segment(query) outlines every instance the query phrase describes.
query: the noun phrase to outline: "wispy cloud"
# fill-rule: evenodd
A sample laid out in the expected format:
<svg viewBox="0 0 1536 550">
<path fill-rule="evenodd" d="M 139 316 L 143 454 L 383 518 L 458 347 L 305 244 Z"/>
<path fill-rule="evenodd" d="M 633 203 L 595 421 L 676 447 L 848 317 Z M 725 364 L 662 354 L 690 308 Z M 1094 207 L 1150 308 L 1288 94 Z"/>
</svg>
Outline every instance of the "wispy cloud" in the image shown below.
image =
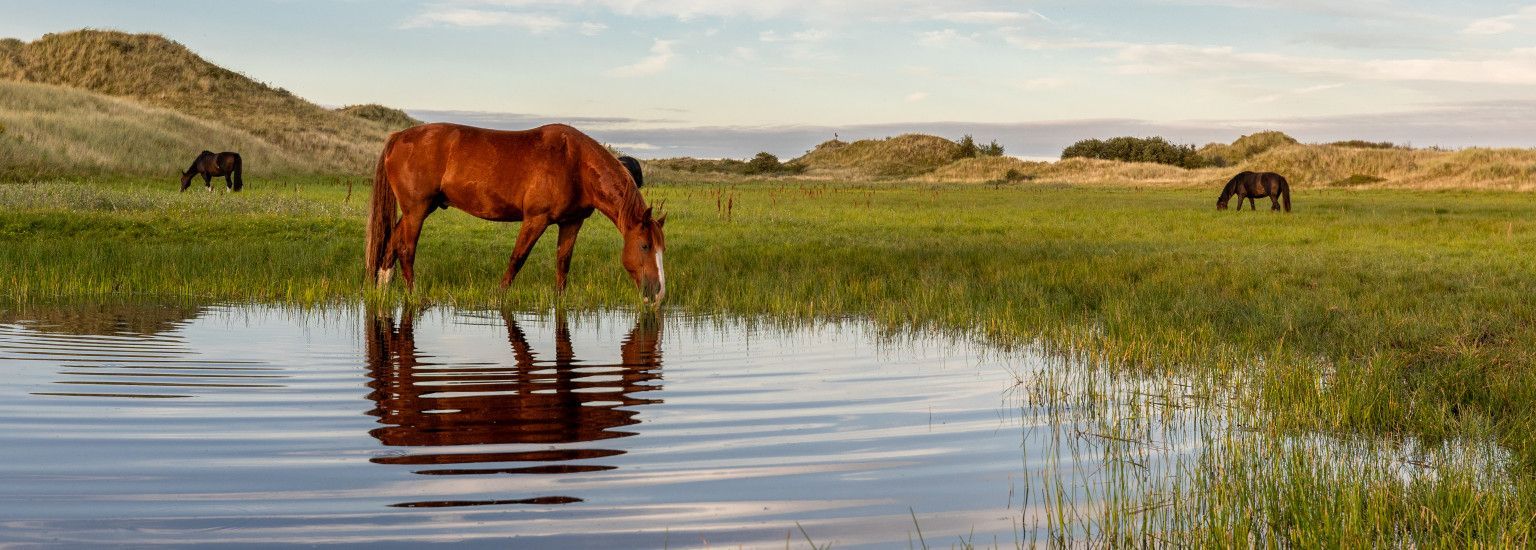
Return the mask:
<svg viewBox="0 0 1536 550">
<path fill-rule="evenodd" d="M 1510 14 L 1477 20 L 1469 24 L 1462 30 L 1462 34 L 1477 35 L 1495 35 L 1507 33 L 1515 29 L 1522 23 L 1536 22 L 1536 6 L 1528 6 Z"/>
<path fill-rule="evenodd" d="M 1031 21 L 1049 21 L 1042 15 L 1032 10 L 1028 11 L 969 11 L 949 12 L 937 14 L 934 18 L 939 20 L 962 24 L 997 25 L 1016 25 Z"/>
<path fill-rule="evenodd" d="M 401 27 L 412 28 L 439 26 L 480 27 L 514 27 L 536 33 L 544 33 L 567 28 L 571 24 L 555 16 L 543 14 L 464 8 L 449 8 L 424 12 L 406 21 Z"/>
<path fill-rule="evenodd" d="M 1476 84 L 1536 85 L 1536 48 L 1526 48 L 1483 54 L 1477 57 L 1397 59 L 1359 59 L 1311 57 L 1282 54 L 1242 52 L 1227 46 L 1212 47 L 1175 44 L 1133 45 L 1121 48 L 1115 59 L 1119 64 L 1117 71 L 1123 74 L 1214 74 L 1238 72 L 1302 75 L 1322 75 L 1340 79 L 1409 82 L 1439 82 Z"/>
<path fill-rule="evenodd" d="M 674 51 L 673 47 L 676 41 L 670 40 L 655 39 L 650 50 L 650 55 L 630 65 L 615 68 L 608 71 L 608 75 L 618 77 L 638 77 L 654 75 L 666 69 L 674 56 Z"/>
<path fill-rule="evenodd" d="M 905 97 L 905 102 L 910 103 L 915 103 L 923 101 L 927 99 L 931 95 L 927 92 L 915 92 L 910 94 Z"/>
<path fill-rule="evenodd" d="M 939 30 L 919 32 L 917 43 L 925 47 L 936 48 L 967 47 L 977 45 L 975 34 L 963 33 L 953 28 L 948 28 Z"/>
</svg>

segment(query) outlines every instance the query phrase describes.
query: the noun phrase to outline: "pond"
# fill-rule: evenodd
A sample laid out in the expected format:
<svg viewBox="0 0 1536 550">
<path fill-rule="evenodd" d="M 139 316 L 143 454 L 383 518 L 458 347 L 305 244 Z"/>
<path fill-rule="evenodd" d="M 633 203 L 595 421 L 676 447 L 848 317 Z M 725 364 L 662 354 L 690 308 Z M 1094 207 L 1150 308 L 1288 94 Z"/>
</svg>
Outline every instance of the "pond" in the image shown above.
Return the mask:
<svg viewBox="0 0 1536 550">
<path fill-rule="evenodd" d="M 41 542 L 74 545 L 345 544 L 413 547 L 424 542 L 468 542 L 497 547 L 626 548 L 826 546 L 853 548 L 916 544 L 1014 547 L 1037 542 L 1061 520 L 1064 502 L 1082 515 L 1105 490 L 1107 446 L 1123 438 L 1068 414 L 1072 400 L 1048 398 L 1069 382 L 1039 383 L 1040 374 L 1071 370 L 1072 362 L 1032 350 L 1001 351 L 937 335 L 890 335 L 853 321 L 792 327 L 752 320 L 627 312 L 533 314 L 432 309 L 411 313 L 345 309 L 304 311 L 248 306 L 31 309 L 0 314 L 0 542 Z M 1141 477 L 1167 475 L 1187 438 L 1165 417 L 1141 420 L 1138 439 L 1157 443 L 1157 457 L 1130 457 Z"/>
</svg>

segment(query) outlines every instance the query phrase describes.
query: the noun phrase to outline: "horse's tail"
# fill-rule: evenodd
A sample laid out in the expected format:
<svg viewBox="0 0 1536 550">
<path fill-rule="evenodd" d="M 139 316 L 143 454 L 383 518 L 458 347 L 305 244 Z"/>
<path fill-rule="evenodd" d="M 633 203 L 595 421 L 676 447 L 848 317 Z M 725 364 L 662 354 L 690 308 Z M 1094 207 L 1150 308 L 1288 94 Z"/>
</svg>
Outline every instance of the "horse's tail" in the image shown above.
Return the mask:
<svg viewBox="0 0 1536 550">
<path fill-rule="evenodd" d="M 385 160 L 393 142 L 392 138 L 386 144 L 377 163 L 371 194 L 371 208 L 366 232 L 365 255 L 365 267 L 368 280 L 378 284 L 379 270 L 387 266 L 381 265 L 386 254 L 396 216 L 397 200 L 388 181 Z"/>
<path fill-rule="evenodd" d="M 1287 180 L 1283 176 L 1276 174 L 1276 178 L 1278 178 L 1278 183 L 1279 191 L 1282 196 L 1283 207 L 1285 212 L 1291 212 L 1291 194 Z"/>
<path fill-rule="evenodd" d="M 643 187 L 644 180 L 640 162 L 635 158 L 627 156 L 620 156 L 618 159 L 628 171 L 632 177 L 637 188 Z"/>
<path fill-rule="evenodd" d="M 243 188 L 242 171 L 242 157 L 238 154 L 233 155 L 233 192 L 238 192 Z"/>
</svg>

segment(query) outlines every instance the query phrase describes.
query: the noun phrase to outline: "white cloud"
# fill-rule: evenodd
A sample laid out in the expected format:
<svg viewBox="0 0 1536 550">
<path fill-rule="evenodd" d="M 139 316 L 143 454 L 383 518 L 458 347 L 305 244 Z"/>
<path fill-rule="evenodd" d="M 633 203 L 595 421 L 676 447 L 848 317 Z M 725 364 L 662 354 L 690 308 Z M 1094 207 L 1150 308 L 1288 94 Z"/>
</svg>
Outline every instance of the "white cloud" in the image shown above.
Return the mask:
<svg viewBox="0 0 1536 550">
<path fill-rule="evenodd" d="M 706 18 L 771 20 L 776 19 L 830 23 L 842 23 L 850 21 L 910 21 L 938 19 L 943 17 L 996 18 L 1017 18 L 1018 13 L 1028 15 L 1034 12 L 989 11 L 992 2 L 985 0 L 950 0 L 942 3 L 929 0 L 844 0 L 833 2 L 822 0 L 446 0 L 448 5 L 465 6 L 491 6 L 522 11 L 582 8 L 596 8 L 627 17 L 665 17 L 688 21 Z"/>
<path fill-rule="evenodd" d="M 759 35 L 759 40 L 763 42 L 774 43 L 812 43 L 824 41 L 829 35 L 825 30 L 809 29 L 786 34 L 782 34 L 774 30 L 763 31 Z"/>
<path fill-rule="evenodd" d="M 910 94 L 905 97 L 904 101 L 908 103 L 912 103 L 921 102 L 929 97 L 929 92 L 915 92 Z"/>
<path fill-rule="evenodd" d="M 1516 29 L 1519 23 L 1536 21 L 1536 6 L 1529 6 L 1507 15 L 1476 20 L 1469 24 L 1462 30 L 1462 34 L 1477 35 L 1494 35 L 1503 34 Z"/>
<path fill-rule="evenodd" d="M 608 29 L 608 25 L 600 22 L 587 21 L 580 24 L 580 33 L 587 36 L 595 36 Z"/>
<path fill-rule="evenodd" d="M 963 24 L 1000 25 L 1015 25 L 1030 21 L 1047 21 L 1045 17 L 1031 10 L 1026 12 L 1010 11 L 970 11 L 941 13 L 936 15 L 934 19 Z"/>
<path fill-rule="evenodd" d="M 1281 54 L 1237 52 L 1233 47 L 1212 47 L 1175 44 L 1133 45 L 1121 48 L 1114 60 L 1120 64 L 1116 71 L 1122 74 L 1209 74 L 1265 72 L 1298 75 L 1321 75 L 1340 79 L 1409 82 L 1439 82 L 1481 84 L 1536 85 L 1536 48 L 1526 48 L 1486 54 L 1480 57 L 1402 59 L 1358 59 L 1305 57 Z"/>
<path fill-rule="evenodd" d="M 662 148 L 651 143 L 639 142 L 632 142 L 630 143 L 615 143 L 609 144 L 613 147 L 622 150 L 649 151 L 658 150 Z"/>
<path fill-rule="evenodd" d="M 976 45 L 975 34 L 964 34 L 952 28 L 947 28 L 942 30 L 922 32 L 918 34 L 918 44 L 926 47 L 937 48 L 962 47 Z"/>
<path fill-rule="evenodd" d="M 650 50 L 650 55 L 633 64 L 608 70 L 608 75 L 618 77 L 637 77 L 653 75 L 665 70 L 674 56 L 673 46 L 676 41 L 670 40 L 655 39 Z"/>
<path fill-rule="evenodd" d="M 409 19 L 402 27 L 407 28 L 416 28 L 443 25 L 465 27 L 509 27 L 518 28 L 535 33 L 544 33 L 568 27 L 569 23 L 557 17 L 540 14 L 478 9 L 453 8 L 426 12 Z"/>
<path fill-rule="evenodd" d="M 1069 83 L 1066 79 L 1055 77 L 1042 77 L 1022 81 L 1017 84 L 1018 88 L 1028 91 L 1039 91 L 1059 88 Z"/>
</svg>

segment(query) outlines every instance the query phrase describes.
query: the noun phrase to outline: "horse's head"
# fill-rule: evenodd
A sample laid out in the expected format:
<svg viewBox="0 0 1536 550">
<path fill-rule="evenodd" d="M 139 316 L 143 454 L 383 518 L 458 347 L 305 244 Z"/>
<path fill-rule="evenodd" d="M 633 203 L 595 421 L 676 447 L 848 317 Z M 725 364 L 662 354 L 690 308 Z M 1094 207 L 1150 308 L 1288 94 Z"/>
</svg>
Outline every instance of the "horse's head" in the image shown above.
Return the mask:
<svg viewBox="0 0 1536 550">
<path fill-rule="evenodd" d="M 180 173 L 180 182 L 183 188 L 187 187 L 195 174 L 191 171 L 186 171 Z"/>
<path fill-rule="evenodd" d="M 1228 209 L 1228 202 L 1225 197 L 1217 200 L 1216 207 L 1217 210 L 1224 210 Z"/>
<path fill-rule="evenodd" d="M 637 285 L 646 303 L 659 304 L 665 295 L 665 275 L 663 263 L 665 245 L 663 227 L 666 215 L 653 219 L 652 209 L 647 208 L 640 221 L 625 231 L 622 263 Z"/>
</svg>

